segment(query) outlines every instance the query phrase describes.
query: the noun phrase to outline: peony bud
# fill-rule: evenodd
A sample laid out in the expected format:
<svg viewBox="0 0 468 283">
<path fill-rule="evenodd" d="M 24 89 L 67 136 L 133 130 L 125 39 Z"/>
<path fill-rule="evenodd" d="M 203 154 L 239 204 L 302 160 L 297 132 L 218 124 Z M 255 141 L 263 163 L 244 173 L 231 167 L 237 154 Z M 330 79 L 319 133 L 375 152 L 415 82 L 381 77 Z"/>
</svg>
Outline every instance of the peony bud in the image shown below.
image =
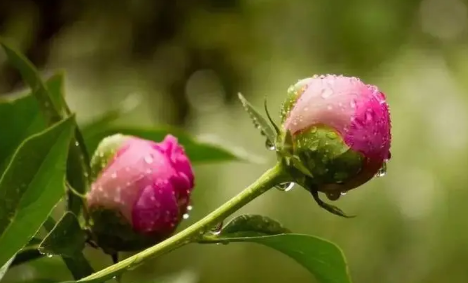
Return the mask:
<svg viewBox="0 0 468 283">
<path fill-rule="evenodd" d="M 342 194 L 365 183 L 386 166 L 386 162 L 390 157 L 391 126 L 389 111 L 385 96 L 374 86 L 365 84 L 357 78 L 331 75 L 316 76 L 302 80 L 289 88 L 287 99 L 283 105 L 282 112 L 282 134 L 280 138 L 284 149 L 298 160 L 302 168 L 306 168 L 310 174 L 303 177 L 302 184 L 311 190 L 319 204 L 324 204 L 318 199 L 317 191 L 325 192 L 330 200 L 336 200 Z"/>
<path fill-rule="evenodd" d="M 176 138 L 169 135 L 162 142 L 157 143 L 131 136 L 126 136 L 118 134 L 104 139 L 100 144 L 92 160 L 93 182 L 91 189 L 87 196 L 87 203 L 90 220 L 91 230 L 96 242 L 105 251 L 110 253 L 143 249 L 164 239 L 172 234 L 186 212 L 189 204 L 190 195 L 194 185 L 194 176 L 190 162 L 183 149 L 178 143 Z"/>
</svg>

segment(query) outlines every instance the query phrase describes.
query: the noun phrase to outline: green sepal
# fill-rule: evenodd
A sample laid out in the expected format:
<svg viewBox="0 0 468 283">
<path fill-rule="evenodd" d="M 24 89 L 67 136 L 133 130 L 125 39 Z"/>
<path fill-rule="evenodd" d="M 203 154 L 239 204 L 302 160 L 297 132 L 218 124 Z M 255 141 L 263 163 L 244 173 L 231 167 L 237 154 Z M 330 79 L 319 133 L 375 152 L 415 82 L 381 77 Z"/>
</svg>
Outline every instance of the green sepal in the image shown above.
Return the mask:
<svg viewBox="0 0 468 283">
<path fill-rule="evenodd" d="M 102 139 L 92 157 L 91 162 L 91 181 L 95 181 L 95 179 L 99 176 L 102 171 L 113 158 L 118 150 L 121 146 L 129 137 L 121 134 L 115 134 Z"/>
<path fill-rule="evenodd" d="M 145 249 L 165 239 L 169 234 L 156 233 L 150 234 L 137 233 L 126 218 L 118 211 L 97 206 L 90 208 L 89 214 L 92 221 L 90 224 L 90 233 L 92 238 L 96 245 L 102 249 L 106 253 L 111 255 L 117 252 L 134 251 Z"/>
<path fill-rule="evenodd" d="M 356 176 L 362 169 L 364 157 L 360 153 L 353 150 L 345 143 L 340 135 L 333 129 L 323 126 L 319 127 L 314 127 L 296 134 L 293 137 L 290 132 L 286 131 L 277 143 L 281 145 L 278 149 L 278 158 L 284 160 L 286 165 L 291 169 L 298 172 L 292 174 L 296 179 L 297 184 L 304 186 L 304 176 L 312 180 L 313 184 L 317 189 L 331 195 L 347 191 L 346 182 Z M 338 191 L 323 191 L 324 185 L 337 184 L 337 186 L 326 186 L 327 189 L 335 189 Z"/>
<path fill-rule="evenodd" d="M 277 136 L 278 127 L 274 124 L 270 117 L 268 117 L 272 124 L 272 126 L 252 104 L 248 102 L 244 96 L 239 92 L 238 96 L 245 110 L 249 115 L 255 127 L 260 130 L 262 134 L 267 138 L 267 145 L 276 146 L 275 144 Z M 266 108 L 266 101 L 265 103 L 265 110 Z"/>
</svg>

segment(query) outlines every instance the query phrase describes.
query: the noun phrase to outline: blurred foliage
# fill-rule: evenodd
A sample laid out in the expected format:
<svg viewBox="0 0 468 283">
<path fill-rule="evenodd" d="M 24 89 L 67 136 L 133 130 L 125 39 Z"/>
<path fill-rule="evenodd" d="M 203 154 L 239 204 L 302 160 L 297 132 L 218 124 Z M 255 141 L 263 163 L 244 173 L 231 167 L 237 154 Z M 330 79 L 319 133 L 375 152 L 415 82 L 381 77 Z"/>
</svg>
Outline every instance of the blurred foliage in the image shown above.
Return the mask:
<svg viewBox="0 0 468 283">
<path fill-rule="evenodd" d="M 269 0 L 160 0 L 75 1 L 71 0 L 0 0 L 0 35 L 18 42 L 29 58 L 46 74 L 59 69 L 67 70 L 67 99 L 80 120 L 91 119 L 132 93 L 143 95 L 146 103 L 125 117 L 125 122 L 141 125 L 165 124 L 184 127 L 190 132 L 200 135 L 219 135 L 231 145 L 237 145 L 267 157 L 263 142 L 236 100 L 236 92 L 241 92 L 256 105 L 261 105 L 264 96 L 268 96 L 272 114 L 276 114 L 288 86 L 301 78 L 318 73 L 339 73 L 362 77 L 366 82 L 378 85 L 387 95 L 392 112 L 393 126 L 392 156 L 386 177 L 374 180 L 339 200 L 340 207 L 359 217 L 352 219 L 340 219 L 321 210 L 304 190 L 297 188 L 287 193 L 272 191 L 241 211 L 262 213 L 277 219 L 294 232 L 314 234 L 332 240 L 341 246 L 347 256 L 354 282 L 410 283 L 467 282 L 468 224 L 464 222 L 467 175 L 465 171 L 468 153 L 468 81 L 464 79 L 468 74 L 468 2 L 461 0 L 301 0 L 291 1 Z M 124 282 L 230 282 L 308 282 L 314 282 L 306 270 L 279 254 L 260 246 L 246 244 L 221 246 L 190 246 L 160 258 L 124 276 Z M 197 166 L 197 187 L 194 192 L 194 210 L 186 225 L 206 214 L 259 176 L 269 165 L 226 164 Z M 70 276 L 58 258 L 45 258 L 28 265 L 16 266 L 5 276 L 5 282 L 23 282 L 35 277 L 55 279 Z M 19 75 L 5 64 L 4 54 L 0 54 L 0 91 L 3 95 L 21 88 Z M 110 264 L 110 259 L 91 249 L 86 253 L 97 269 Z"/>
</svg>

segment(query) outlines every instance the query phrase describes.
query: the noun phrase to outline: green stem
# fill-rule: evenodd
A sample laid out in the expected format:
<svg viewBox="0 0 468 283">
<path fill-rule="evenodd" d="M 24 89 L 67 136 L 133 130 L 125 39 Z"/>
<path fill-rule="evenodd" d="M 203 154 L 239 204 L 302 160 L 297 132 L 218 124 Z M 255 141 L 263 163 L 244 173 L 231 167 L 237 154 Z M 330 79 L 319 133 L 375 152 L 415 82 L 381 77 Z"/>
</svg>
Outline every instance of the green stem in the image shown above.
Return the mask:
<svg viewBox="0 0 468 283">
<path fill-rule="evenodd" d="M 190 243 L 196 240 L 214 226 L 225 219 L 230 215 L 273 187 L 283 182 L 290 181 L 290 178 L 284 169 L 282 164 L 278 163 L 271 169 L 267 171 L 257 180 L 252 184 L 230 200 L 225 203 L 205 217 L 184 230 L 160 243 L 120 262 L 104 269 L 80 280 L 77 282 L 103 282 L 110 279 L 128 269 L 132 269 L 150 259 L 169 252 L 180 247 Z"/>
</svg>

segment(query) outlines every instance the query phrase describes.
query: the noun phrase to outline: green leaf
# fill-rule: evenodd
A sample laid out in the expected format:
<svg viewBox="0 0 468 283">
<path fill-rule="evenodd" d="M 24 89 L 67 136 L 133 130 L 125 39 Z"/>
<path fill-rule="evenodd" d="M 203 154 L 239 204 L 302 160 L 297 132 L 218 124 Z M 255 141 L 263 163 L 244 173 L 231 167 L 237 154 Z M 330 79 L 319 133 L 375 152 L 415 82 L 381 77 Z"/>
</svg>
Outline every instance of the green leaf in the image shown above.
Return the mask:
<svg viewBox="0 0 468 283">
<path fill-rule="evenodd" d="M 5 263 L 0 268 L 0 281 L 1 281 L 3 277 L 4 277 L 8 270 L 10 266 L 13 261 L 15 256 L 12 257 L 12 258 Z"/>
<path fill-rule="evenodd" d="M 26 57 L 11 46 L 4 40 L 0 38 L 0 45 L 4 50 L 8 60 L 20 73 L 25 82 L 30 86 L 36 97 L 43 114 L 47 117 L 47 121 L 54 122 L 60 121 L 64 114 L 64 113 L 59 111 L 59 108 L 55 101 L 51 97 L 46 85 L 43 83 L 37 70 L 33 65 Z"/>
<path fill-rule="evenodd" d="M 42 132 L 29 137 L 18 147 L 0 181 L 0 265 L 4 264 L 34 236 L 64 193 L 66 161 L 68 148 L 70 143 L 74 127 L 74 115 L 54 125 Z"/>
<path fill-rule="evenodd" d="M 252 236 L 273 235 L 285 233 L 290 233 L 291 231 L 286 228 L 278 222 L 268 217 L 260 215 L 242 215 L 235 218 L 225 225 L 217 236 L 220 237 L 247 237 Z"/>
<path fill-rule="evenodd" d="M 167 134 L 171 134 L 178 138 L 178 140 L 184 147 L 187 154 L 192 162 L 197 163 L 222 162 L 225 161 L 237 161 L 262 162 L 261 158 L 260 158 L 248 153 L 241 149 L 228 147 L 212 140 L 202 139 L 193 137 L 178 129 L 163 127 L 165 128 L 145 128 L 128 126 L 110 125 L 97 130 L 95 129 L 91 132 L 83 132 L 87 146 L 90 152 L 94 152 L 102 139 L 108 136 L 113 135 L 118 133 L 135 136 L 145 139 L 151 140 L 158 142 L 162 141 Z"/>
<path fill-rule="evenodd" d="M 62 256 L 62 259 L 71 273 L 74 279 L 79 279 L 90 275 L 95 272 L 82 253 L 76 253 L 73 258 L 70 258 Z M 56 225 L 55 220 L 50 217 L 49 216 L 44 223 L 44 226 L 48 232 L 52 231 Z"/>
<path fill-rule="evenodd" d="M 205 234 L 200 242 L 206 244 L 213 243 L 221 243 L 226 244 L 236 242 L 247 242 L 260 244 L 276 250 L 288 256 L 304 267 L 314 275 L 319 282 L 324 283 L 351 283 L 346 262 L 343 253 L 335 244 L 313 236 L 291 233 L 279 223 L 267 217 L 258 215 L 244 215 L 234 219 L 230 222 L 217 234 Z"/>
<path fill-rule="evenodd" d="M 40 131 L 45 128 L 46 124 L 39 112 L 37 111 L 38 107 L 36 100 L 31 96 L 23 96 L 13 98 L 0 100 L 0 122 L 2 120 L 0 146 L 0 172 L 3 172 L 7 165 L 11 156 L 21 142 L 28 137 Z"/>
<path fill-rule="evenodd" d="M 52 78 L 51 89 L 43 82 L 38 71 L 30 61 L 22 54 L 0 38 L 0 45 L 4 50 L 8 60 L 20 73 L 24 81 L 29 85 L 42 113 L 45 117 L 48 124 L 52 124 L 70 115 L 70 110 L 65 101 L 63 94 L 63 73 L 59 73 Z M 73 145 L 70 149 L 67 176 L 71 185 L 79 192 L 83 194 L 86 192 L 88 180 L 85 176 L 89 176 L 89 158 L 84 141 L 77 126 L 75 129 L 75 135 L 73 139 Z M 69 193 L 68 198 L 68 209 L 80 216 L 82 202 L 73 195 Z"/>
<path fill-rule="evenodd" d="M 241 93 L 239 93 L 238 96 L 245 110 L 249 115 L 255 127 L 260 130 L 263 135 L 267 138 L 267 143 L 272 146 L 275 145 L 277 133 L 273 127 L 260 113 L 253 105 L 249 103 Z M 266 110 L 266 103 L 265 108 Z"/>
<path fill-rule="evenodd" d="M 47 236 L 43 240 L 39 247 L 39 252 L 49 255 L 59 255 L 69 257 L 73 257 L 84 249 L 86 238 L 86 233 L 81 229 L 79 221 L 73 213 L 67 212 L 57 223 Z"/>
<path fill-rule="evenodd" d="M 8 164 L 8 160 L 21 142 L 28 137 L 45 129 L 47 124 L 40 112 L 39 106 L 34 96 L 30 93 L 25 93 L 11 97 L 0 99 L 0 121 L 2 121 L 0 145 L 0 172 L 3 172 L 5 168 Z M 46 84 L 49 89 L 54 90 L 58 87 L 57 84 L 58 76 L 53 76 L 47 80 Z M 54 94 L 52 97 L 55 101 L 60 98 L 55 96 L 60 93 L 54 91 L 50 91 Z"/>
<path fill-rule="evenodd" d="M 39 244 L 43 241 L 40 239 L 35 237 L 30 240 L 26 246 L 22 248 L 20 252 L 17 253 L 11 265 L 12 266 L 20 265 L 20 264 L 28 262 L 43 257 L 43 253 L 42 255 L 38 250 Z"/>
<path fill-rule="evenodd" d="M 67 166 L 67 179 L 70 185 L 80 194 L 84 194 L 88 191 L 89 175 L 89 165 L 90 161 L 87 149 L 84 140 L 78 127 L 76 127 L 74 138 L 72 142 L 72 145 L 69 149 L 69 154 Z M 53 99 L 63 115 L 70 115 L 70 110 L 64 99 L 64 75 L 62 71 L 49 78 L 49 86 L 48 90 L 52 99 Z M 75 195 L 72 191 L 68 190 L 68 205 L 67 209 L 80 216 L 81 209 L 83 204 L 82 199 Z"/>
<path fill-rule="evenodd" d="M 57 283 L 57 281 L 49 279 L 44 279 L 38 278 L 40 279 L 33 279 L 25 281 L 21 281 L 21 283 Z"/>
</svg>

